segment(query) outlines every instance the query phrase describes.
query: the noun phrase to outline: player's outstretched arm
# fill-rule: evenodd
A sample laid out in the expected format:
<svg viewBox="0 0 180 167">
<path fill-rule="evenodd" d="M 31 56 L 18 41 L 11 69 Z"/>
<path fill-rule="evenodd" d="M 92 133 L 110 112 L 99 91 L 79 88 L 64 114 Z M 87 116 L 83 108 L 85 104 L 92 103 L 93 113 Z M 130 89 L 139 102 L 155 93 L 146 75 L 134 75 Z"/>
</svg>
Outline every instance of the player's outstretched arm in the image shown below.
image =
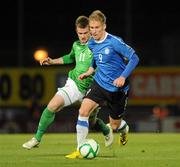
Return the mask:
<svg viewBox="0 0 180 167">
<path fill-rule="evenodd" d="M 40 65 L 49 65 L 60 64 L 64 64 L 63 59 L 61 58 L 53 59 L 49 57 L 46 58 L 41 60 L 40 61 Z"/>
</svg>

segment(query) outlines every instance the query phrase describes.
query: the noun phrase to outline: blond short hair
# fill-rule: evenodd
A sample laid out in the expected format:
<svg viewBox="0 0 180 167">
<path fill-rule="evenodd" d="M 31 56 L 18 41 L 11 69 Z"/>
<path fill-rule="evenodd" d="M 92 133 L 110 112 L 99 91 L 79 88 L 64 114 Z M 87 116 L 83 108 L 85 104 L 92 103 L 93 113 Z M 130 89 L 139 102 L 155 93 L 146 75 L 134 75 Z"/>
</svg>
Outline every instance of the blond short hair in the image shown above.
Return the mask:
<svg viewBox="0 0 180 167">
<path fill-rule="evenodd" d="M 104 24 L 106 24 L 106 17 L 100 10 L 96 10 L 94 11 L 90 14 L 89 18 L 90 22 L 92 20 L 99 21 Z"/>
</svg>

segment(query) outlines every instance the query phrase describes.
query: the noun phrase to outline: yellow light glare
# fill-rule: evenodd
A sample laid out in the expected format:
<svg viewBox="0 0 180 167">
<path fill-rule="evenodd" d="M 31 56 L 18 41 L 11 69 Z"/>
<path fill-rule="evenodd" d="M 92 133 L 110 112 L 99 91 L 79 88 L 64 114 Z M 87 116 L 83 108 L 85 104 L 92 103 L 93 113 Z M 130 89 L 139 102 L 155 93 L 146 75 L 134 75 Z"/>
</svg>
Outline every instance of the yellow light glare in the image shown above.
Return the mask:
<svg viewBox="0 0 180 167">
<path fill-rule="evenodd" d="M 43 60 L 44 59 L 48 57 L 48 52 L 45 50 L 40 49 L 40 50 L 35 51 L 34 55 L 34 59 L 37 61 Z"/>
</svg>

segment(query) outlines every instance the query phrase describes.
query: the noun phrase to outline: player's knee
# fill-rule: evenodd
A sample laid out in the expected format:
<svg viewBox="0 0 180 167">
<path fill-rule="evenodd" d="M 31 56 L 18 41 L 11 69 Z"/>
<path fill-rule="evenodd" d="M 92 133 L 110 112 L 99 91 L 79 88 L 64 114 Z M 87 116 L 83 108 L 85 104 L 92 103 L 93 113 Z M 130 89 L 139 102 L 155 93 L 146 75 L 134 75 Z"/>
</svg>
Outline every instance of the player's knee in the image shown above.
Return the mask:
<svg viewBox="0 0 180 167">
<path fill-rule="evenodd" d="M 57 105 L 54 105 L 50 103 L 51 104 L 48 104 L 47 108 L 52 112 L 58 112 L 60 110 L 61 106 Z"/>
</svg>

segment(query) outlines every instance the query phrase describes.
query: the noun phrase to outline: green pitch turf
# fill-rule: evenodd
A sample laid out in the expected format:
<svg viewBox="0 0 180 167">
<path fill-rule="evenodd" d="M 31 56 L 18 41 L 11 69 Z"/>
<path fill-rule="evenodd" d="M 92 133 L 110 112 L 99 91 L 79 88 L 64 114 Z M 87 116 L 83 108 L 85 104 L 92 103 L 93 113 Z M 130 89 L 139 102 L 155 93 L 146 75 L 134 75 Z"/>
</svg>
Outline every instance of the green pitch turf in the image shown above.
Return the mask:
<svg viewBox="0 0 180 167">
<path fill-rule="evenodd" d="M 32 134 L 24 134 L 0 135 L 0 167 L 180 167 L 180 134 L 169 134 L 165 133 L 160 134 L 156 133 L 152 134 L 153 133 L 129 133 L 129 140 L 126 146 L 119 146 L 117 143 L 118 137 L 115 133 L 115 138 L 113 146 L 109 149 L 104 147 L 104 140 L 103 136 L 99 133 L 90 133 L 88 138 L 95 138 L 100 145 L 100 151 L 99 156 L 94 159 L 90 160 L 82 159 L 78 159 L 70 160 L 65 158 L 65 155 L 76 149 L 76 134 L 45 134 L 41 143 L 38 148 L 27 150 L 22 148 L 22 144 L 33 136 Z"/>
</svg>

